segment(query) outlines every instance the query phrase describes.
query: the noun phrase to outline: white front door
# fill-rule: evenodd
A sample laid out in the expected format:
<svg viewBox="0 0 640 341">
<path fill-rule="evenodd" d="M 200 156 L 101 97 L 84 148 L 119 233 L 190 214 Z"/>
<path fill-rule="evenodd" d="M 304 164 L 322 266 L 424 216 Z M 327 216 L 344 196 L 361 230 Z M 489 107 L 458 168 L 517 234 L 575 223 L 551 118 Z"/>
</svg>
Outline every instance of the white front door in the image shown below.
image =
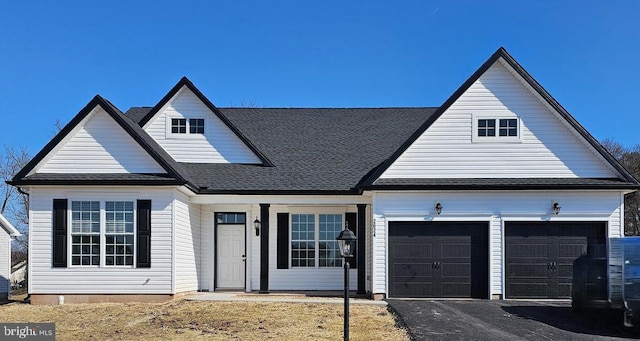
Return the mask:
<svg viewBox="0 0 640 341">
<path fill-rule="evenodd" d="M 243 289 L 245 286 L 245 262 L 246 260 L 245 247 L 244 225 L 217 225 L 217 278 L 217 288 L 224 288 Z"/>
</svg>

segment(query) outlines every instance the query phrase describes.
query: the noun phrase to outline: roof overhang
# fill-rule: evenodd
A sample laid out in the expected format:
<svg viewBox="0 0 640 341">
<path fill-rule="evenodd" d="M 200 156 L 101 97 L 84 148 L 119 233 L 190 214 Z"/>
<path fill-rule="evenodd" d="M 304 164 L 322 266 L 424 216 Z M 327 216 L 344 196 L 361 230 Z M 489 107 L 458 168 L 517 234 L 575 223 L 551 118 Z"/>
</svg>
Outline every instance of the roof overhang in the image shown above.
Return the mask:
<svg viewBox="0 0 640 341">
<path fill-rule="evenodd" d="M 399 179 L 379 179 L 373 184 L 359 187 L 364 190 L 392 191 L 442 190 L 469 191 L 526 190 L 612 190 L 630 192 L 640 189 L 639 184 L 616 179 L 569 178 L 460 178 L 456 179 L 448 178 L 410 179 Z"/>
<path fill-rule="evenodd" d="M 1 213 L 0 215 L 0 226 L 8 233 L 10 237 L 14 238 L 17 237 L 22 236 L 22 234 L 4 217 Z"/>
</svg>

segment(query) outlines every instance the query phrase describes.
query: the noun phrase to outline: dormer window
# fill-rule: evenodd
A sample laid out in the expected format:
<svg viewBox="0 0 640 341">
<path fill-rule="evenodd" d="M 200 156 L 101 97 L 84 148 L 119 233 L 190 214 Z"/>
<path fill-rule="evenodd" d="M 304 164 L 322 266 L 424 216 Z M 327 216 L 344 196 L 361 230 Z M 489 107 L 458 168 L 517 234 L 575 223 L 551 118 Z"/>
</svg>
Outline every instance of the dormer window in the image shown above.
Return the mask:
<svg viewBox="0 0 640 341">
<path fill-rule="evenodd" d="M 495 136 L 495 119 L 479 119 L 478 122 L 478 136 Z"/>
<path fill-rule="evenodd" d="M 173 118 L 175 119 L 171 119 L 171 132 L 174 134 L 186 134 L 186 119 L 177 119 Z"/>
<path fill-rule="evenodd" d="M 168 131 L 175 137 L 183 135 L 184 136 L 196 134 L 203 135 L 205 132 L 205 119 L 201 118 L 192 118 L 188 119 L 184 118 L 170 118 L 170 126 Z"/>
<path fill-rule="evenodd" d="M 518 136 L 518 120 L 516 119 L 500 119 L 499 122 L 499 136 Z"/>
<path fill-rule="evenodd" d="M 190 119 L 189 122 L 189 130 L 190 134 L 204 134 L 204 119 Z"/>
<path fill-rule="evenodd" d="M 520 122 L 519 118 L 513 118 L 513 116 L 503 118 L 499 116 L 497 117 L 473 115 L 473 127 L 472 142 L 521 142 L 520 129 Z"/>
</svg>

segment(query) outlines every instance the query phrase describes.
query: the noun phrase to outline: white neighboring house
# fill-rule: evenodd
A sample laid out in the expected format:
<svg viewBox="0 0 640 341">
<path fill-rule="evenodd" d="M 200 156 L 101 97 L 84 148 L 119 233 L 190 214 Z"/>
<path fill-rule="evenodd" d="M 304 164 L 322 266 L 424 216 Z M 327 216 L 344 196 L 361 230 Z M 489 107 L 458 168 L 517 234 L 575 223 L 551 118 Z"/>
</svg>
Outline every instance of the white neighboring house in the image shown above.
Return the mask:
<svg viewBox="0 0 640 341">
<path fill-rule="evenodd" d="M 11 290 L 10 282 L 11 266 L 11 243 L 13 239 L 21 235 L 19 231 L 2 215 L 0 213 L 0 300 L 6 300 L 8 297 Z"/>
<path fill-rule="evenodd" d="M 18 288 L 22 287 L 23 283 L 26 279 L 27 270 L 28 266 L 28 262 L 25 260 L 14 265 L 11 269 L 10 281 L 13 288 Z"/>
<path fill-rule="evenodd" d="M 403 108 L 217 108 L 186 78 L 181 79 L 154 107 L 134 107 L 124 113 L 102 97 L 96 96 L 9 182 L 30 194 L 29 291 L 32 303 L 55 303 L 61 294 L 69 302 L 148 300 L 163 301 L 179 294 L 200 291 L 235 290 L 263 292 L 289 290 L 342 290 L 342 265 L 335 238 L 342 228 L 352 229 L 359 239 L 351 272 L 352 288 L 376 298 L 392 297 L 517 298 L 541 299 L 570 297 L 573 262 L 580 257 L 604 257 L 614 264 L 609 239 L 623 237 L 623 196 L 640 188 L 640 184 L 550 95 L 501 47 L 439 107 Z M 614 300 L 620 289 L 610 284 L 604 298 Z M 604 268 L 610 280 L 620 274 Z"/>
</svg>

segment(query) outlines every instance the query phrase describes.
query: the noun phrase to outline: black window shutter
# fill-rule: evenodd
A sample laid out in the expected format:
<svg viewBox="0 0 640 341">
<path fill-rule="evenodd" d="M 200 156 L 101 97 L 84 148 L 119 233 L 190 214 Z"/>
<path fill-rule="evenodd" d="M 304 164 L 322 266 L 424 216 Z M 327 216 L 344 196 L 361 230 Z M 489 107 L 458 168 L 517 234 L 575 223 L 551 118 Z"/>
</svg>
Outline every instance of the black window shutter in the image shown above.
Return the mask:
<svg viewBox="0 0 640 341">
<path fill-rule="evenodd" d="M 357 237 L 357 214 L 355 213 L 345 213 L 345 219 L 348 229 L 351 230 Z M 356 242 L 356 248 L 352 250 L 353 257 L 349 259 L 349 262 L 350 268 L 357 268 L 357 248 L 358 246 Z"/>
<path fill-rule="evenodd" d="M 277 216 L 277 269 L 288 269 L 289 251 L 289 213 L 278 213 Z"/>
<path fill-rule="evenodd" d="M 53 199 L 53 226 L 52 265 L 54 268 L 67 267 L 67 213 L 68 203 L 67 199 Z"/>
<path fill-rule="evenodd" d="M 150 253 L 151 245 L 151 200 L 137 200 L 137 259 L 136 268 L 150 268 L 151 266 L 151 251 Z"/>
</svg>

